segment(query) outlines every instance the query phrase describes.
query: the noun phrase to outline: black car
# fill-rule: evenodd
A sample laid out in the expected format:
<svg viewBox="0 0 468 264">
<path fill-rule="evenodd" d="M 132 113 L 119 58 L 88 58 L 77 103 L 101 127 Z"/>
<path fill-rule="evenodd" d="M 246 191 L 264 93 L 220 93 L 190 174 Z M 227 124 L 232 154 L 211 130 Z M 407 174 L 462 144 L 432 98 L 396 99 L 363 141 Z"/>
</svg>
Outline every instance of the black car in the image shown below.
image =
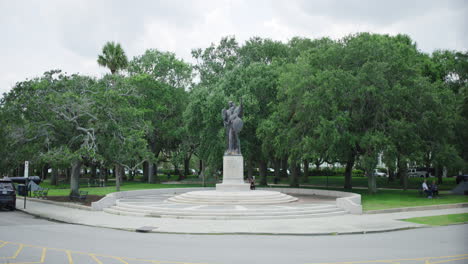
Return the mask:
<svg viewBox="0 0 468 264">
<path fill-rule="evenodd" d="M 468 174 L 464 174 L 466 175 L 457 175 L 456 178 L 456 184 L 458 184 L 463 181 L 464 182 L 468 181 Z"/>
<path fill-rule="evenodd" d="M 15 188 L 12 181 L 7 178 L 3 178 L 5 179 L 0 179 L 0 207 L 6 207 L 13 211 L 16 207 L 16 195 Z"/>
</svg>

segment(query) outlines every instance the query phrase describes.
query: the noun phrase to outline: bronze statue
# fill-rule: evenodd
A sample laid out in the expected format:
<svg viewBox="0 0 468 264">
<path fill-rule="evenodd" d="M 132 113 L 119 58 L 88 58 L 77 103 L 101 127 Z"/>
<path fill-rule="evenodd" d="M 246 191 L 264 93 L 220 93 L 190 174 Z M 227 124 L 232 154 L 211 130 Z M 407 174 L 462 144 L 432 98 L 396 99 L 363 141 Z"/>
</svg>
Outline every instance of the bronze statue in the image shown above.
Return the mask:
<svg viewBox="0 0 468 264">
<path fill-rule="evenodd" d="M 222 114 L 224 125 L 226 129 L 226 136 L 227 144 L 226 148 L 225 155 L 241 155 L 241 150 L 240 146 L 239 133 L 243 126 L 243 122 L 241 118 L 243 115 L 243 110 L 242 99 L 240 105 L 236 107 L 234 103 L 231 101 L 228 102 L 229 107 L 222 110 Z"/>
</svg>

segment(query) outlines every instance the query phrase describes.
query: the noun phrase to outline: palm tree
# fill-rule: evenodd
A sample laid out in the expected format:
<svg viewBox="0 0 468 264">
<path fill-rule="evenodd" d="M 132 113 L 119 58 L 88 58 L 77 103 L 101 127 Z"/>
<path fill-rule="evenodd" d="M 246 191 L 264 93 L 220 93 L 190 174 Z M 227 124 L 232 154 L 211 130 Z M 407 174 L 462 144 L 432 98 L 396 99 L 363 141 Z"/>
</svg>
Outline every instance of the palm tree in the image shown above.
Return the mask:
<svg viewBox="0 0 468 264">
<path fill-rule="evenodd" d="M 118 70 L 123 69 L 127 67 L 128 61 L 127 57 L 124 51 L 119 43 L 111 42 L 107 42 L 104 46 L 102 50 L 102 55 L 99 55 L 97 61 L 99 65 L 109 68 L 112 74 L 115 74 Z"/>
</svg>

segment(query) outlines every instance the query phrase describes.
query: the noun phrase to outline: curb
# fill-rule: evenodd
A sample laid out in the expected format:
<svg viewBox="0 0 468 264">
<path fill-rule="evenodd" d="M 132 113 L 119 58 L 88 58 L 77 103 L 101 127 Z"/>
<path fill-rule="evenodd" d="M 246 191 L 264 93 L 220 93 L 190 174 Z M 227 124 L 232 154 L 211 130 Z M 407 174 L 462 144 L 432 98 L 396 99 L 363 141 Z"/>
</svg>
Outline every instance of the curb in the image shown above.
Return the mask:
<svg viewBox="0 0 468 264">
<path fill-rule="evenodd" d="M 85 210 L 90 211 L 94 211 L 91 207 L 79 204 L 72 203 L 66 202 L 59 202 L 41 199 L 35 198 L 26 197 L 28 198 L 25 198 L 29 201 L 43 203 L 49 204 L 71 208 Z M 22 209 L 16 208 L 20 210 Z"/>
<path fill-rule="evenodd" d="M 444 209 L 463 208 L 468 207 L 468 203 L 458 203 L 456 204 L 442 204 L 438 205 L 422 206 L 412 207 L 394 208 L 390 209 L 376 210 L 364 211 L 363 214 L 377 214 L 388 213 L 407 212 L 418 211 L 433 210 Z"/>
<path fill-rule="evenodd" d="M 415 229 L 422 228 L 428 228 L 432 226 L 424 225 L 409 227 L 402 227 L 385 229 L 356 231 L 342 232 L 334 232 L 312 233 L 280 233 L 270 232 L 272 233 L 264 232 L 210 232 L 179 232 L 157 231 L 157 227 L 151 231 L 147 231 L 143 232 L 137 228 L 126 228 L 112 227 L 100 225 L 94 225 L 79 223 L 68 222 L 63 220 L 56 219 L 48 216 L 36 213 L 29 212 L 23 209 L 17 209 L 17 210 L 29 215 L 33 216 L 50 221 L 61 223 L 91 227 L 95 227 L 132 232 L 162 234 L 185 235 L 241 235 L 264 236 L 329 236 L 346 235 L 369 234 L 382 233 Z"/>
</svg>

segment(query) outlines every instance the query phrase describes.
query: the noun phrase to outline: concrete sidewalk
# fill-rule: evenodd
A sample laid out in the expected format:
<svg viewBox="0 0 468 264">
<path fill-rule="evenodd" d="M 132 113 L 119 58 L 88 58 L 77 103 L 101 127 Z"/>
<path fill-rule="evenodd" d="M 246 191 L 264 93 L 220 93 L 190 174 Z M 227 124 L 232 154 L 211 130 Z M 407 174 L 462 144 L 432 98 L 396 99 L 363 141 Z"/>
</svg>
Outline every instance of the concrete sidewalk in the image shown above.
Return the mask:
<svg viewBox="0 0 468 264">
<path fill-rule="evenodd" d="M 429 216 L 449 214 L 468 213 L 468 208 L 459 208 L 392 213 L 353 215 L 349 214 L 345 215 L 319 218 L 285 219 L 269 220 L 202 220 L 123 216 L 110 214 L 100 211 L 93 211 L 73 208 L 31 200 L 27 200 L 27 208 L 23 210 L 23 199 L 17 199 L 17 209 L 26 213 L 48 219 L 67 223 L 134 231 L 141 229 L 149 232 L 172 233 L 211 234 L 269 234 L 292 235 L 320 235 L 366 233 L 392 231 L 412 228 L 425 227 L 425 225 L 411 223 L 399 220 L 414 217 Z"/>
</svg>

